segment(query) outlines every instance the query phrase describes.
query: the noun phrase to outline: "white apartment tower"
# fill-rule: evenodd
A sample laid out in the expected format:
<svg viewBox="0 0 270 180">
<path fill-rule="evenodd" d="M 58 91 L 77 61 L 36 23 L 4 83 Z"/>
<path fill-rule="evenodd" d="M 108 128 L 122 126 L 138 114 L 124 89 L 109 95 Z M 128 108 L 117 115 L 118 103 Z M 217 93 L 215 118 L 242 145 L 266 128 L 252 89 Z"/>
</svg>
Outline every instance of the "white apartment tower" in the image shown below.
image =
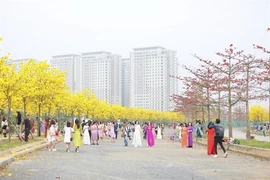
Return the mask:
<svg viewBox="0 0 270 180">
<path fill-rule="evenodd" d="M 27 59 L 17 59 L 9 61 L 6 63 L 13 64 L 15 65 L 15 69 L 17 73 L 19 71 L 22 63 L 26 63 L 31 59 L 33 58 L 28 58 L 29 59 L 25 58 Z M 36 62 L 38 62 L 34 59 L 33 59 L 35 63 Z"/>
<path fill-rule="evenodd" d="M 75 93 L 79 92 L 81 89 L 81 59 L 80 55 L 71 54 L 68 54 L 64 55 L 59 55 L 53 56 L 50 63 L 52 68 L 56 68 L 61 70 L 65 72 L 67 72 L 66 77 L 66 82 L 67 86 L 69 86 L 71 91 L 72 90 Z"/>
<path fill-rule="evenodd" d="M 173 103 L 170 99 L 172 94 L 177 93 L 178 87 L 177 80 L 169 75 L 178 75 L 178 69 L 177 62 L 176 51 L 166 49 L 162 47 L 147 47 L 145 48 L 134 48 L 130 55 L 131 65 L 131 82 L 130 103 L 131 107 L 141 107 L 146 109 L 150 109 L 160 111 L 169 111 L 173 110 Z"/>
<path fill-rule="evenodd" d="M 122 59 L 122 106 L 129 107 L 130 105 L 130 59 Z"/>
<path fill-rule="evenodd" d="M 104 100 L 111 104 L 121 104 L 121 56 L 113 54 L 109 52 L 101 51 L 97 52 L 92 52 L 82 53 L 82 88 L 92 89 L 93 93 L 97 96 L 99 100 Z"/>
</svg>

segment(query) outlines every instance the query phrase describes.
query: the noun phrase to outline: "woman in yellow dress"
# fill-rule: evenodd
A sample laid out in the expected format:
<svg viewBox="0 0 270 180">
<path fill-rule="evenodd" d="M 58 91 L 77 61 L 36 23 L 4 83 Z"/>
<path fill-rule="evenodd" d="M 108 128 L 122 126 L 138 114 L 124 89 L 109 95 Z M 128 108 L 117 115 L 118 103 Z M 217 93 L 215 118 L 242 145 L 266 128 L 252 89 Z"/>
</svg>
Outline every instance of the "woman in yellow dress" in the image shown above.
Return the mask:
<svg viewBox="0 0 270 180">
<path fill-rule="evenodd" d="M 77 118 L 75 121 L 74 127 L 73 125 L 74 132 L 73 141 L 75 148 L 75 152 L 79 152 L 79 147 L 82 146 L 82 140 L 81 136 L 82 130 L 82 125 L 81 127 L 80 122 Z"/>
</svg>

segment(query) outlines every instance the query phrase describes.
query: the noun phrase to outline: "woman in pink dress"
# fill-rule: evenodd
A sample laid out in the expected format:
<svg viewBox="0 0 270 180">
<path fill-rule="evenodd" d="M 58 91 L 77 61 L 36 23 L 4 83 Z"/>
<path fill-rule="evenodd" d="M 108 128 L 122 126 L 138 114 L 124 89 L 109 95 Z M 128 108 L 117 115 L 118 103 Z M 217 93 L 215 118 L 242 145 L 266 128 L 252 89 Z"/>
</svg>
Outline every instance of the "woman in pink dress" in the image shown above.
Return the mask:
<svg viewBox="0 0 270 180">
<path fill-rule="evenodd" d="M 148 122 L 148 124 L 146 128 L 146 136 L 147 146 L 149 147 L 153 147 L 155 143 L 154 141 L 153 128 L 152 123 Z"/>
<path fill-rule="evenodd" d="M 98 127 L 96 122 L 94 121 L 91 127 L 90 126 L 91 132 L 91 137 L 92 145 L 98 145 Z"/>
<path fill-rule="evenodd" d="M 100 140 L 101 140 L 102 142 L 105 137 L 105 126 L 103 121 L 99 123 L 101 124 L 98 125 L 98 132 Z"/>
<path fill-rule="evenodd" d="M 116 124 L 112 121 L 110 125 L 110 130 L 109 134 L 110 136 L 111 142 L 115 142 L 115 137 L 114 124 Z"/>
</svg>

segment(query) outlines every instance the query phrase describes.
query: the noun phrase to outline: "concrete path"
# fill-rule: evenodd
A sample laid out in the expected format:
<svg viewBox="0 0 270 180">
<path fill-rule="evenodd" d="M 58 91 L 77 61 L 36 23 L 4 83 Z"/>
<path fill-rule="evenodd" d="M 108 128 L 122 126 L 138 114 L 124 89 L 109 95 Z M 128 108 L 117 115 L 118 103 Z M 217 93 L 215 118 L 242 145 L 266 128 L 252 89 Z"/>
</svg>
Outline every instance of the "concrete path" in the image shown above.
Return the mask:
<svg viewBox="0 0 270 180">
<path fill-rule="evenodd" d="M 157 141 L 156 146 L 152 148 L 146 147 L 143 141 L 143 147 L 134 148 L 131 144 L 130 140 L 130 147 L 124 147 L 122 139 L 118 139 L 114 144 L 107 140 L 99 145 L 82 146 L 79 153 L 74 153 L 74 146 L 71 153 L 65 152 L 65 147 L 64 143 L 57 144 L 58 152 L 50 152 L 45 148 L 22 157 L 13 162 L 5 168 L 0 171 L 0 179 L 10 179 L 14 180 L 29 179 L 47 179 L 45 180 L 60 179 L 68 180 L 71 179 L 92 179 L 121 180 L 150 179 L 161 180 L 197 179 L 201 180 L 208 179 L 222 180 L 231 179 L 237 180 L 254 179 L 269 179 L 270 175 L 270 161 L 262 161 L 246 155 L 230 152 L 228 158 L 223 158 L 223 154 L 219 148 L 219 158 L 215 158 L 211 156 L 206 155 L 206 150 L 204 146 L 195 145 L 192 149 L 185 149 L 181 148 L 179 142 L 169 140 L 167 135 L 165 139 Z"/>
<path fill-rule="evenodd" d="M 233 137 L 236 138 L 242 139 L 246 139 L 245 127 L 240 127 L 238 128 L 233 128 Z M 261 141 L 270 142 L 270 136 L 265 136 L 265 137 L 261 135 L 255 134 L 250 134 L 255 137 L 256 140 Z M 229 134 L 228 129 L 226 129 L 225 132 L 225 136 L 227 136 L 228 138 Z"/>
</svg>

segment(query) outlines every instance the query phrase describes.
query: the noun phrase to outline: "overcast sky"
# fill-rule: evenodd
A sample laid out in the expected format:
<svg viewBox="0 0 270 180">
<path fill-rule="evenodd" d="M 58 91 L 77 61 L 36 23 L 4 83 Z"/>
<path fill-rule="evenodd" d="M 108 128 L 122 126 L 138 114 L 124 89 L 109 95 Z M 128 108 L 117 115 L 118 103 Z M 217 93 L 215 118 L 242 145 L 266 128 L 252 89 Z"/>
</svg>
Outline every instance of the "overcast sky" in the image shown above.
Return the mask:
<svg viewBox="0 0 270 180">
<path fill-rule="evenodd" d="M 219 58 L 215 56 L 215 52 L 222 51 L 232 43 L 238 47 L 252 53 L 261 53 L 257 51 L 254 51 L 252 46 L 254 43 L 266 46 L 270 48 L 270 32 L 265 31 L 270 25 L 270 0 L 160 0 L 76 0 L 70 1 L 66 0 L 62 1 L 58 0 L 0 0 L 0 34 L 3 38 L 3 42 L 0 45 L 2 51 L 0 55 L 11 51 L 12 59 L 33 58 L 40 60 L 50 60 L 51 56 L 55 55 L 96 51 L 107 51 L 124 56 L 123 58 L 129 57 L 129 53 L 132 49 L 137 47 L 160 46 L 178 51 L 179 65 L 184 65 L 196 67 L 199 62 L 190 55 L 193 53 L 217 61 Z M 181 68 L 180 75 L 186 73 Z"/>
<path fill-rule="evenodd" d="M 79 53 L 83 52 L 104 50 L 118 54 L 124 57 L 129 57 L 129 52 L 135 47 L 158 46 L 162 46 L 169 49 L 173 49 L 178 52 L 179 64 L 197 64 L 197 61 L 189 55 L 195 53 L 206 58 L 215 58 L 214 52 L 221 51 L 231 43 L 244 50 L 252 50 L 252 43 L 262 44 L 269 47 L 270 33 L 266 33 L 266 28 L 270 26 L 270 0 L 189 0 L 185 1 L 181 0 L 101 0 L 96 1 L 92 0 L 75 0 L 71 1 L 49 0 L 0 0 L 0 34 L 4 40 L 1 45 L 3 52 L 11 52 L 13 59 L 32 57 L 38 59 L 49 59 L 53 55 L 69 53 Z"/>
</svg>

